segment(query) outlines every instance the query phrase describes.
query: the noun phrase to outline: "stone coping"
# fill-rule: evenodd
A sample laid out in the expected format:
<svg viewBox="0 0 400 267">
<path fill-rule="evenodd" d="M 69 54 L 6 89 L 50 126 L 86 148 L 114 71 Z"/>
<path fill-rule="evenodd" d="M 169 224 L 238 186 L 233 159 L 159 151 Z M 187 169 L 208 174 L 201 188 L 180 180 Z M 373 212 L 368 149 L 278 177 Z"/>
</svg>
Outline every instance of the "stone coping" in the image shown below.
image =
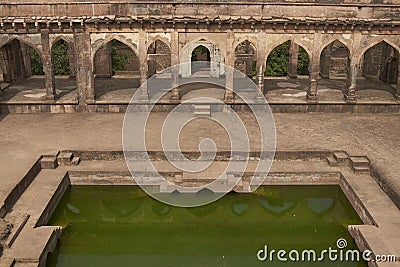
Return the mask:
<svg viewBox="0 0 400 267">
<path fill-rule="evenodd" d="M 395 0 L 389 0 L 382 3 L 372 0 L 363 1 L 362 3 L 356 3 L 349 1 L 344 0 L 334 1 L 331 3 L 327 1 L 316 0 L 306 0 L 290 1 L 280 0 L 276 1 L 266 0 L 238 0 L 234 1 L 228 0 L 206 0 L 199 2 L 191 0 L 182 0 L 178 1 L 176 0 L 172 1 L 166 0 L 99 0 L 95 1 L 91 0 L 87 1 L 77 0 L 71 0 L 67 3 L 80 4 L 166 4 L 196 4 L 200 5 L 209 4 L 234 5 L 301 5 L 308 5 L 337 6 L 380 6 L 384 7 L 391 6 L 400 6 Z M 41 5 L 56 4 L 65 4 L 65 1 L 61 0 L 49 0 L 45 2 L 38 2 L 34 0 L 27 0 L 19 1 L 13 0 L 15 1 L 1 1 L 0 4 L 9 4 L 13 5 L 18 4 L 37 4 Z"/>
<path fill-rule="evenodd" d="M 400 102 L 367 103 L 359 102 L 355 104 L 350 104 L 338 102 L 331 103 L 327 102 L 313 103 L 285 103 L 281 102 L 277 103 L 270 102 L 269 105 L 273 113 L 298 113 L 317 112 L 340 113 L 375 113 L 396 114 L 400 113 Z M 130 103 L 110 102 L 96 101 L 95 103 L 86 105 L 72 104 L 42 102 L 28 103 L 0 103 L 0 113 L 6 114 L 11 113 L 23 114 L 34 113 L 65 113 L 88 112 L 113 113 L 125 113 Z M 156 105 L 153 109 L 156 112 L 169 112 L 176 107 L 177 104 L 169 103 L 161 103 Z M 235 103 L 237 104 L 232 104 L 233 109 L 239 111 L 248 109 L 246 104 Z"/>
</svg>

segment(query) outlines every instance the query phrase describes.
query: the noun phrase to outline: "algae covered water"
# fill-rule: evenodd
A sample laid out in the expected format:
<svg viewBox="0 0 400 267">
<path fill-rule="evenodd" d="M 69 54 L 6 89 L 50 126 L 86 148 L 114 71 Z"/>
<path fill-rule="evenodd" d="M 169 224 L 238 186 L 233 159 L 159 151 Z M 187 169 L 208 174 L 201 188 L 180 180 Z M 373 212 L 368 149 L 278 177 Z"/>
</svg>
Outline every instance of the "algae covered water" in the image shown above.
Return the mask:
<svg viewBox="0 0 400 267">
<path fill-rule="evenodd" d="M 256 193 L 250 194 L 231 193 L 211 204 L 195 208 L 184 208 L 172 207 L 154 200 L 136 186 L 72 186 L 66 192 L 48 224 L 65 226 L 62 237 L 53 253 L 49 255 L 47 266 L 167 266 L 329 266 L 366 266 L 365 262 L 349 261 L 330 261 L 328 257 L 323 261 L 301 261 L 301 250 L 314 250 L 319 252 L 330 247 L 337 249 L 337 240 L 343 237 L 347 242 L 347 249 L 357 249 L 347 230 L 347 225 L 362 223 L 345 196 L 338 186 L 262 186 Z M 300 250 L 300 262 L 280 261 L 275 257 L 261 262 L 257 257 L 258 250 L 264 249 L 267 244 L 268 250 Z"/>
</svg>

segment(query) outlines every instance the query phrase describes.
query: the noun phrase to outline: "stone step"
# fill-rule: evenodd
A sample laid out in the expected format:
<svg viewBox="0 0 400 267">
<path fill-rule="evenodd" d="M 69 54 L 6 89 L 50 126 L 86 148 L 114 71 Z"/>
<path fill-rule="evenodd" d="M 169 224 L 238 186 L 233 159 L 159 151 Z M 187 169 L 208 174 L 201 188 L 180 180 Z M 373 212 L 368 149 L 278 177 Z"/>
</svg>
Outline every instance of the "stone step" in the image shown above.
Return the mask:
<svg viewBox="0 0 400 267">
<path fill-rule="evenodd" d="M 370 168 L 369 167 L 365 167 L 361 166 L 362 167 L 354 166 L 352 167 L 355 173 L 368 173 L 370 172 Z"/>
<path fill-rule="evenodd" d="M 44 155 L 41 160 L 40 162 L 42 170 L 43 169 L 56 169 L 58 167 L 58 163 L 57 158 L 56 156 L 46 155 Z"/>
<path fill-rule="evenodd" d="M 347 153 L 339 151 L 335 152 L 333 154 L 334 159 L 338 162 L 338 166 L 343 166 L 348 164 L 349 162 L 349 155 Z"/>
<path fill-rule="evenodd" d="M 338 161 L 332 156 L 328 157 L 326 159 L 329 165 L 329 166 L 334 167 L 338 166 Z"/>
<path fill-rule="evenodd" d="M 75 155 L 71 161 L 71 165 L 75 166 L 79 165 L 80 161 L 80 157 L 77 157 Z"/>
<path fill-rule="evenodd" d="M 350 157 L 350 161 L 353 168 L 356 167 L 362 167 L 369 168 L 370 164 L 370 161 L 365 157 L 362 156 L 358 157 Z"/>
<path fill-rule="evenodd" d="M 211 117 L 211 107 L 208 105 L 195 105 L 194 108 L 194 115 L 197 116 L 204 116 Z"/>
<path fill-rule="evenodd" d="M 7 248 L 11 248 L 12 246 L 12 245 L 22 230 L 26 223 L 30 217 L 30 215 L 29 214 L 25 214 L 15 220 L 14 226 L 11 231 L 9 236 L 6 241 L 6 244 Z"/>
<path fill-rule="evenodd" d="M 374 226 L 368 225 L 360 225 L 358 226 L 353 226 L 349 227 L 349 231 L 353 237 L 359 242 L 361 242 L 364 244 L 360 244 L 364 249 L 368 249 L 372 251 L 373 255 L 395 255 L 396 261 L 400 261 L 400 256 L 396 255 L 395 250 L 391 245 L 386 242 L 385 235 L 380 228 Z M 375 266 L 399 266 L 398 263 L 388 262 L 382 262 Z M 370 257 L 373 258 L 373 256 Z"/>
<path fill-rule="evenodd" d="M 58 162 L 59 164 L 63 166 L 75 166 L 79 165 L 80 161 L 80 158 L 75 156 L 74 155 L 73 153 L 69 152 L 62 152 L 57 156 Z"/>
</svg>

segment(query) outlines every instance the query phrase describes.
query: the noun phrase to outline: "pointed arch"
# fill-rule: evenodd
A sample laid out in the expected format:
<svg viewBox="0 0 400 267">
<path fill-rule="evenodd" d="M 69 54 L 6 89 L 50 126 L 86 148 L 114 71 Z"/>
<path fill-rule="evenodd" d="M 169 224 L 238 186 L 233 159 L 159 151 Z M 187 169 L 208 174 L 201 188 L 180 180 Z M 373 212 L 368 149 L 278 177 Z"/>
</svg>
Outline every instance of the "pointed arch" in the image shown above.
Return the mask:
<svg viewBox="0 0 400 267">
<path fill-rule="evenodd" d="M 342 38 L 333 38 L 335 39 L 331 39 L 323 43 L 320 47 L 319 53 L 321 56 L 321 54 L 326 47 L 333 43 L 337 42 L 341 44 L 342 46 L 346 47 L 349 52 L 349 57 L 351 58 L 353 54 L 353 52 L 351 48 L 351 44 L 349 42 Z"/>
<path fill-rule="evenodd" d="M 137 45 L 130 42 L 123 36 L 115 34 L 110 34 L 104 39 L 100 41 L 96 42 L 92 48 L 92 62 L 94 62 L 94 58 L 97 52 L 100 48 L 114 40 L 118 41 L 130 48 L 137 57 L 139 55 L 137 47 Z"/>
<path fill-rule="evenodd" d="M 340 39 L 335 39 L 324 46 L 320 53 L 320 74 L 322 78 L 327 79 L 348 78 L 349 74 L 351 59 L 351 52 L 346 44 L 339 40 Z"/>
<path fill-rule="evenodd" d="M 0 47 L 2 56 L 2 64 L 3 80 L 6 82 L 13 83 L 18 81 L 24 78 L 27 78 L 33 75 L 43 75 L 43 68 L 42 55 L 40 50 L 33 44 L 25 39 L 14 36 L 11 37 L 2 42 Z"/>
<path fill-rule="evenodd" d="M 40 57 L 42 60 L 42 50 L 35 44 L 27 39 L 24 38 L 19 36 L 12 36 L 3 41 L 1 42 L 0 40 L 0 48 L 14 40 L 17 40 L 29 46 L 37 52 L 37 53 Z"/>
<path fill-rule="evenodd" d="M 360 57 L 359 59 L 361 60 L 364 54 L 371 48 L 383 42 L 391 46 L 395 49 L 400 53 L 400 46 L 399 46 L 394 42 L 384 37 L 382 37 L 377 39 L 373 42 L 372 42 L 362 49 L 359 56 Z"/>
<path fill-rule="evenodd" d="M 236 45 L 235 50 L 235 58 L 234 67 L 241 72 L 249 77 L 255 76 L 256 72 L 257 56 L 257 52 L 256 47 L 252 42 L 247 39 L 246 39 Z"/>
<path fill-rule="evenodd" d="M 188 77 L 192 75 L 191 62 L 191 58 L 193 50 L 200 45 L 205 46 L 210 52 L 210 71 L 209 75 L 216 78 L 221 75 L 225 74 L 225 69 L 224 64 L 219 64 L 225 62 L 225 58 L 226 54 L 224 49 L 221 47 L 214 41 L 206 37 L 200 36 L 191 41 L 184 45 L 181 51 L 180 56 L 180 60 L 181 64 L 179 73 L 184 77 Z"/>
<path fill-rule="evenodd" d="M 220 50 L 223 57 L 225 58 L 226 56 L 226 50 L 223 46 L 219 44 L 215 41 L 209 38 L 202 36 L 200 37 L 198 37 L 192 40 L 186 44 L 184 46 L 181 51 L 184 51 L 195 44 L 201 42 L 206 42 L 210 43 Z"/>
<path fill-rule="evenodd" d="M 360 64 L 362 71 L 362 75 L 367 78 L 373 79 L 379 81 L 389 84 L 395 84 L 398 82 L 399 70 L 399 63 L 400 59 L 399 52 L 399 48 L 392 45 L 382 39 L 381 41 L 377 43 L 375 42 L 371 43 L 363 53 L 361 59 Z"/>
<path fill-rule="evenodd" d="M 301 45 L 300 45 L 295 41 L 287 37 L 283 43 L 279 43 L 272 46 L 273 49 L 267 54 L 266 63 L 266 67 L 265 76 L 284 76 L 289 75 L 289 77 L 297 78 L 297 73 L 308 75 L 308 69 L 310 56 L 307 50 Z"/>
<path fill-rule="evenodd" d="M 50 44 L 50 49 L 52 49 L 54 45 L 55 44 L 61 40 L 62 40 L 68 44 L 72 44 L 72 46 L 74 42 L 73 38 L 63 35 L 57 35 L 54 39 Z"/>
<path fill-rule="evenodd" d="M 149 40 L 146 44 L 146 49 L 148 49 L 154 42 L 159 41 L 163 42 L 170 50 L 170 41 L 166 38 L 159 35 L 157 35 L 155 36 Z"/>
<path fill-rule="evenodd" d="M 158 38 L 156 38 L 153 42 L 149 43 L 148 43 L 147 47 L 148 69 L 148 76 L 150 77 L 154 75 L 155 74 L 163 72 L 167 68 L 171 67 L 171 53 L 169 45 L 162 40 Z"/>
</svg>

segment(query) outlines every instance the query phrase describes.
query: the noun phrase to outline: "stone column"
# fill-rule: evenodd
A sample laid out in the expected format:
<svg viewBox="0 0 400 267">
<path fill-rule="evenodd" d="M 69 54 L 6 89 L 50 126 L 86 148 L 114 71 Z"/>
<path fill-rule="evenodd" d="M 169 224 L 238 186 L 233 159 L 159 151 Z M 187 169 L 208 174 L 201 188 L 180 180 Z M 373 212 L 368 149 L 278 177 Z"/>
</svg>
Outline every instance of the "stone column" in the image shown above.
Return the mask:
<svg viewBox="0 0 400 267">
<path fill-rule="evenodd" d="M 32 77 L 32 73 L 30 57 L 29 51 L 30 52 L 30 46 L 23 43 L 21 43 L 21 54 L 23 65 L 22 63 L 23 68 L 22 69 L 22 73 L 24 78 L 29 78 L 31 75 Z"/>
<path fill-rule="evenodd" d="M 246 69 L 245 70 L 246 76 L 250 77 L 251 79 L 253 76 L 253 58 L 248 56 L 245 60 L 245 65 Z"/>
<path fill-rule="evenodd" d="M 299 51 L 299 47 L 295 42 L 291 41 L 290 40 L 289 56 L 288 75 L 289 78 L 297 78 L 297 71 L 298 61 Z"/>
<path fill-rule="evenodd" d="M 395 99 L 398 101 L 400 101 L 400 73 L 398 76 L 397 82 L 396 91 L 394 95 Z M 400 65 L 399 68 L 400 70 Z"/>
<path fill-rule="evenodd" d="M 55 100 L 56 96 L 54 71 L 52 62 L 50 45 L 49 36 L 49 30 L 44 28 L 41 32 L 42 54 L 43 68 L 45 76 L 45 85 L 46 93 L 45 98 L 48 100 Z"/>
<path fill-rule="evenodd" d="M 359 31 L 358 33 L 354 33 L 352 36 L 353 41 L 349 57 L 352 57 L 348 59 L 350 62 L 347 77 L 347 85 L 344 93 L 344 97 L 347 103 L 356 103 L 356 96 L 357 80 L 360 61 L 358 56 L 360 52 L 361 43 L 362 37 L 362 35 Z"/>
<path fill-rule="evenodd" d="M 146 36 L 146 32 L 144 29 L 140 29 L 139 34 L 139 42 L 138 46 L 139 56 L 139 67 L 141 90 L 141 95 L 140 97 L 144 100 L 148 100 L 148 92 L 146 84 L 146 82 L 148 78 L 148 70 L 147 53 L 146 40 L 147 40 Z"/>
<path fill-rule="evenodd" d="M 87 103 L 93 102 L 95 99 L 94 84 L 93 61 L 92 63 L 91 51 L 90 34 L 85 32 L 74 32 L 74 43 L 76 59 L 76 76 L 77 84 L 78 100 L 80 105 L 84 105 Z"/>
<path fill-rule="evenodd" d="M 13 71 L 10 56 L 10 49 L 9 45 L 6 45 L 1 48 L 2 59 L 3 73 L 3 81 L 7 83 L 11 83 L 13 82 L 12 77 L 12 73 Z"/>
<path fill-rule="evenodd" d="M 224 99 L 225 103 L 233 103 L 234 101 L 234 96 L 233 92 L 234 86 L 234 63 L 235 57 L 233 44 L 234 42 L 234 35 L 232 31 L 228 31 L 227 34 L 227 40 L 225 64 L 226 65 L 225 72 L 225 80 L 226 78 L 225 87 L 225 94 Z"/>
<path fill-rule="evenodd" d="M 257 57 L 256 69 L 257 73 L 257 84 L 260 89 L 260 90 L 265 96 L 264 79 L 264 75 L 266 67 L 266 33 L 262 32 L 258 34 Z"/>
<path fill-rule="evenodd" d="M 320 73 L 323 79 L 328 79 L 330 78 L 330 67 L 332 48 L 333 44 L 331 43 L 324 49 L 322 53 L 321 64 L 321 68 Z"/>
<path fill-rule="evenodd" d="M 96 77 L 103 78 L 111 78 L 112 76 L 112 44 L 113 43 L 109 42 L 108 43 L 104 45 L 96 52 L 95 59 L 95 65 Z"/>
<path fill-rule="evenodd" d="M 68 42 L 67 45 L 67 51 L 69 59 L 70 78 L 76 78 L 76 58 L 75 54 L 74 43 L 72 42 Z"/>
<path fill-rule="evenodd" d="M 171 34 L 171 47 L 170 51 L 171 55 L 171 68 L 172 66 L 171 79 L 172 79 L 171 86 L 172 90 L 171 91 L 171 101 L 179 101 L 180 99 L 180 93 L 178 83 L 178 78 L 179 50 L 179 34 L 178 32 L 174 30 Z"/>
<path fill-rule="evenodd" d="M 306 97 L 307 101 L 311 102 L 315 102 L 318 100 L 317 93 L 318 88 L 317 87 L 317 80 L 319 76 L 320 61 L 319 48 L 321 45 L 321 38 L 322 38 L 320 33 L 315 33 L 314 35 L 313 50 L 310 58 L 309 69 L 309 88 L 308 88 Z"/>
<path fill-rule="evenodd" d="M 23 78 L 23 73 L 25 72 L 24 67 L 21 51 L 21 42 L 17 40 L 13 40 L 9 45 L 10 51 L 9 57 L 10 61 L 12 82 L 17 82 Z"/>
<path fill-rule="evenodd" d="M 356 101 L 356 93 L 357 81 L 357 77 L 358 73 L 359 65 L 353 62 L 350 64 L 350 68 L 348 72 L 347 85 L 347 87 L 344 95 L 346 102 L 351 103 L 355 103 Z"/>
</svg>

